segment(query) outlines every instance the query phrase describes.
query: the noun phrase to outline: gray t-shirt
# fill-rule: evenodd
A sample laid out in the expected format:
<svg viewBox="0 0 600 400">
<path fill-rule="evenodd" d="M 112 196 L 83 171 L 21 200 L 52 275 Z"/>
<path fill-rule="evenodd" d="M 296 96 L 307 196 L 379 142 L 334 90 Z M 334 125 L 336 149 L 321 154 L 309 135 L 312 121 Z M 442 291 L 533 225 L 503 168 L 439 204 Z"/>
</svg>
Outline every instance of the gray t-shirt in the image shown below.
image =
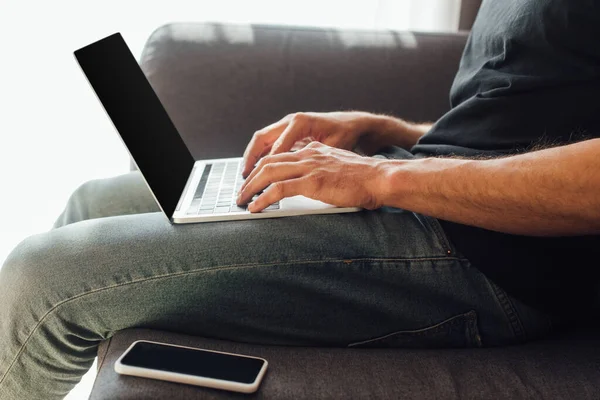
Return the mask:
<svg viewBox="0 0 600 400">
<path fill-rule="evenodd" d="M 529 151 L 537 146 L 564 144 L 600 136 L 600 0 L 484 0 L 468 41 L 451 92 L 451 108 L 410 152 L 419 156 L 496 156 Z M 537 238 L 504 234 L 458 224 L 441 221 L 450 239 L 465 256 L 489 278 L 508 292 L 527 303 L 554 313 L 567 314 L 590 305 L 599 298 L 600 266 L 600 236 L 586 236 L 563 238 Z"/>
</svg>

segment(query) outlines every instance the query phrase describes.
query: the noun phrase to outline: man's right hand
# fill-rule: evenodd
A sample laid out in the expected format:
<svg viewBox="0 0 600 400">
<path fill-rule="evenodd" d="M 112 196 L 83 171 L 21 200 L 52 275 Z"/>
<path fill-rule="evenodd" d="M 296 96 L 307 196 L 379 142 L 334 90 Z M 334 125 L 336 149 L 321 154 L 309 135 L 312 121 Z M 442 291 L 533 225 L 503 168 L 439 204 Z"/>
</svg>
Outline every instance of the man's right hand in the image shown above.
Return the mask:
<svg viewBox="0 0 600 400">
<path fill-rule="evenodd" d="M 353 150 L 362 136 L 369 130 L 369 123 L 374 115 L 364 112 L 345 112 L 315 113 L 311 112 L 290 114 L 279 121 L 255 132 L 244 154 L 244 164 L 242 175 L 246 178 L 253 169 L 255 164 L 264 156 L 277 154 L 293 150 L 298 142 L 305 145 L 312 141 L 317 141 L 332 147 L 348 150 Z"/>
</svg>

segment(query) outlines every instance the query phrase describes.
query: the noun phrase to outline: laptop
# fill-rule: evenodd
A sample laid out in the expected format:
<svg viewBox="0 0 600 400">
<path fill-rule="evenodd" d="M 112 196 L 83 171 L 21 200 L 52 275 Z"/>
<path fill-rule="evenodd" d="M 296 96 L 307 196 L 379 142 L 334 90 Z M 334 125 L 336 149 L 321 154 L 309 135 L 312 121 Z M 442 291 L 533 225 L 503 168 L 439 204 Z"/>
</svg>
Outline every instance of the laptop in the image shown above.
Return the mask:
<svg viewBox="0 0 600 400">
<path fill-rule="evenodd" d="M 259 213 L 251 213 L 244 207 L 238 207 L 235 201 L 238 191 L 243 182 L 241 174 L 242 158 L 195 160 L 177 130 L 120 33 L 116 33 L 74 52 L 75 57 L 100 101 L 104 107 L 162 211 L 174 224 L 282 217 L 315 214 L 358 212 L 361 208 L 341 208 L 302 196 L 286 198 Z"/>
</svg>

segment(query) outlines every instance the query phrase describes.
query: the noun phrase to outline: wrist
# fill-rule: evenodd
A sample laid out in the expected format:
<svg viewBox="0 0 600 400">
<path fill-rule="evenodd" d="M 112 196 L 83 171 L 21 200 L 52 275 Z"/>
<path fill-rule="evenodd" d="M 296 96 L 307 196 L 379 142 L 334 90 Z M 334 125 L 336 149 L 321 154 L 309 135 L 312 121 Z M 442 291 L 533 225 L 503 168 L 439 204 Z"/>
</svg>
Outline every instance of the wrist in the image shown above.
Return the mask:
<svg viewBox="0 0 600 400">
<path fill-rule="evenodd" d="M 352 129 L 359 137 L 374 131 L 378 124 L 378 116 L 374 114 L 368 112 L 358 111 L 352 111 L 353 121 L 353 127 Z"/>
<path fill-rule="evenodd" d="M 450 200 L 457 200 L 458 195 L 463 196 L 467 191 L 462 185 L 466 176 L 470 176 L 484 166 L 485 161 L 436 158 L 427 158 L 404 160 L 387 160 L 379 168 L 377 187 L 378 187 L 378 201 L 383 205 L 408 210 L 438 217 L 442 217 L 446 214 L 444 209 Z"/>
<path fill-rule="evenodd" d="M 365 113 L 359 112 L 358 118 L 356 120 L 355 131 L 357 143 L 363 154 L 372 155 L 380 149 L 395 144 L 391 134 L 392 130 L 390 126 L 390 117 L 363 112 Z"/>
<path fill-rule="evenodd" d="M 391 145 L 399 146 L 406 149 L 410 149 L 427 131 L 428 124 L 417 124 L 405 121 L 405 120 L 385 115 L 367 114 L 362 119 L 361 135 L 367 134 L 373 137 L 383 147 Z"/>
<path fill-rule="evenodd" d="M 409 122 L 402 120 L 398 120 L 399 128 L 403 133 L 401 137 L 402 142 L 401 147 L 408 149 L 412 148 L 418 142 L 420 138 L 428 132 L 431 127 L 431 124 L 421 123 L 415 123 Z"/>
<path fill-rule="evenodd" d="M 408 197 L 409 193 L 413 190 L 414 174 L 411 173 L 411 163 L 416 162 L 412 160 L 389 160 L 380 160 L 376 165 L 376 172 L 374 182 L 375 190 L 374 188 L 375 195 L 374 196 L 379 207 L 385 206 L 402 208 L 403 200 Z"/>
</svg>

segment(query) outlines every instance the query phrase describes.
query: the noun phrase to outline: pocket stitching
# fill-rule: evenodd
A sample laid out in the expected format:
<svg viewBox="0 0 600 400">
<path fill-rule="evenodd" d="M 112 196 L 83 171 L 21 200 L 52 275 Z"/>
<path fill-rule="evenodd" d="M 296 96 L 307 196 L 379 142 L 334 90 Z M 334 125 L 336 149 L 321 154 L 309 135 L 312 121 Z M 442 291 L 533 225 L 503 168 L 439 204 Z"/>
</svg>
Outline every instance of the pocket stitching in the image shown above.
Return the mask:
<svg viewBox="0 0 600 400">
<path fill-rule="evenodd" d="M 469 343 L 477 347 L 482 347 L 481 339 L 477 325 L 477 315 L 475 310 L 471 310 L 466 313 L 456 315 L 431 326 L 414 330 L 405 330 L 397 331 L 378 337 L 357 342 L 350 343 L 347 347 L 351 348 L 380 341 L 393 336 L 400 335 L 410 337 L 414 337 L 425 336 L 441 332 L 448 325 L 455 325 L 463 321 L 465 322 L 469 338 Z"/>
<path fill-rule="evenodd" d="M 440 223 L 436 218 L 423 215 L 423 216 L 433 231 L 436 237 L 440 243 L 443 248 L 442 249 L 448 256 L 452 256 L 456 253 Z"/>
</svg>

